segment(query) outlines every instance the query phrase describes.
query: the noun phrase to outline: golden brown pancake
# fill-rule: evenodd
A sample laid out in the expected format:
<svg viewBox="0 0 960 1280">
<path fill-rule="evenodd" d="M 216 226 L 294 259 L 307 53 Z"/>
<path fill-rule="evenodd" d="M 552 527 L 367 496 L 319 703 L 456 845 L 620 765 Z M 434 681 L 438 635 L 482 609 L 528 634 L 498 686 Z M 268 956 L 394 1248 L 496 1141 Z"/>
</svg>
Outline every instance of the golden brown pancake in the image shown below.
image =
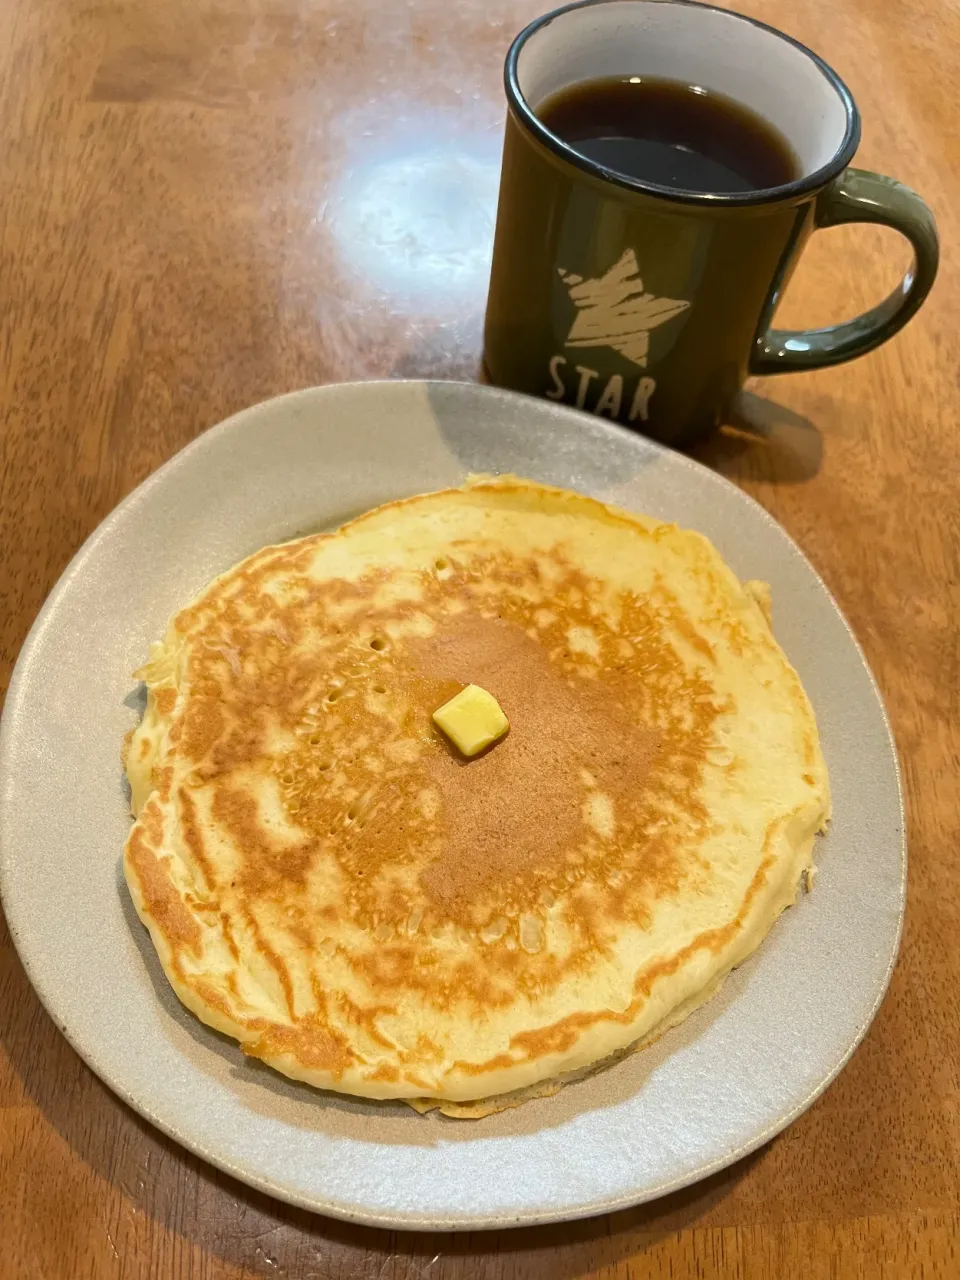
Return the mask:
<svg viewBox="0 0 960 1280">
<path fill-rule="evenodd" d="M 702 1002 L 755 947 L 796 894 L 829 809 L 828 784 L 811 707 L 768 625 L 763 594 L 740 584 L 705 538 L 563 491 L 505 477 L 388 504 L 331 533 L 264 549 L 221 576 L 175 618 L 143 669 L 149 707 L 126 753 L 136 816 L 123 862 L 130 891 L 176 993 L 195 1014 L 289 1077 L 351 1094 L 439 1103 L 452 1114 L 478 1114 L 566 1079 L 659 1034 Z M 432 713 L 469 683 L 491 692 L 510 720 L 509 733 L 477 759 L 461 758 L 432 723 Z"/>
</svg>

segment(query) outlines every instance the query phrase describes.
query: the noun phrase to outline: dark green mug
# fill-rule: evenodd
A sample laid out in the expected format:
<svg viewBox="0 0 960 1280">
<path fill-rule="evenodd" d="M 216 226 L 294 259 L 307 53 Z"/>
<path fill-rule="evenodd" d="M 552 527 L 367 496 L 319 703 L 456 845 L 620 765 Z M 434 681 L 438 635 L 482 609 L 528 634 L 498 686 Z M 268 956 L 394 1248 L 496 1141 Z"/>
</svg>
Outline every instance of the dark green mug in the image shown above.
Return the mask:
<svg viewBox="0 0 960 1280">
<path fill-rule="evenodd" d="M 549 13 L 523 30 L 509 50 L 505 71 L 508 111 L 484 348 L 485 375 L 495 384 L 569 403 L 630 425 L 673 446 L 685 445 L 721 422 L 746 376 L 824 367 L 862 355 L 894 335 L 917 310 L 932 286 L 939 258 L 934 217 L 919 196 L 894 180 L 848 167 L 861 137 L 858 110 L 840 77 L 810 50 L 775 29 L 732 12 L 687 0 L 586 0 Z M 650 76 L 703 87 L 736 100 L 766 120 L 790 142 L 802 172 L 796 180 L 778 187 L 732 194 L 693 193 L 662 187 L 614 172 L 580 154 L 538 120 L 537 106 L 564 87 L 602 77 Z M 910 239 L 916 260 L 901 284 L 885 301 L 855 319 L 822 330 L 792 331 L 769 328 L 777 303 L 810 233 L 819 227 L 859 221 L 890 225 Z"/>
</svg>

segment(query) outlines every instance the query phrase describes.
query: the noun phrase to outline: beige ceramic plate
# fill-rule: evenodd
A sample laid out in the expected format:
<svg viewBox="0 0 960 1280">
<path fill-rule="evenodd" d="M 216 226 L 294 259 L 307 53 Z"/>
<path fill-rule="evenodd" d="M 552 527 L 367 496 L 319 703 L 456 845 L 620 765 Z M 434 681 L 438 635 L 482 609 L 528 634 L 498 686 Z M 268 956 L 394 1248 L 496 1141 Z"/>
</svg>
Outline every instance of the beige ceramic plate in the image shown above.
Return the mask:
<svg viewBox="0 0 960 1280">
<path fill-rule="evenodd" d="M 896 956 L 904 898 L 903 818 L 895 753 L 878 693 L 850 630 L 817 575 L 787 536 L 754 502 L 701 466 L 608 424 L 555 405 L 471 384 L 395 382 L 332 386 L 295 393 L 247 410 L 205 434 L 142 485 L 98 529 L 74 559 L 43 609 L 22 651 L 7 699 L 0 740 L 0 888 L 16 946 L 48 1013 L 95 1072 L 148 1120 L 207 1160 L 276 1197 L 339 1217 L 392 1227 L 460 1229 L 543 1222 L 617 1209 L 687 1184 L 745 1155 L 794 1119 L 838 1072 L 868 1027 L 882 997 Z M 731 977 L 720 996 L 653 1047 L 550 1098 L 472 1124 L 317 1093 L 270 1072 L 188 1014 L 173 997 L 125 891 L 119 861 L 129 819 L 119 760 L 119 741 L 139 715 L 129 676 L 172 614 L 214 575 L 265 544 L 338 523 L 385 500 L 458 482 L 469 472 L 501 470 L 576 489 L 704 531 L 740 576 L 772 582 L 777 636 L 798 669 L 817 712 L 834 791 L 835 819 L 820 848 L 817 890 L 784 917 L 756 955 Z"/>
</svg>

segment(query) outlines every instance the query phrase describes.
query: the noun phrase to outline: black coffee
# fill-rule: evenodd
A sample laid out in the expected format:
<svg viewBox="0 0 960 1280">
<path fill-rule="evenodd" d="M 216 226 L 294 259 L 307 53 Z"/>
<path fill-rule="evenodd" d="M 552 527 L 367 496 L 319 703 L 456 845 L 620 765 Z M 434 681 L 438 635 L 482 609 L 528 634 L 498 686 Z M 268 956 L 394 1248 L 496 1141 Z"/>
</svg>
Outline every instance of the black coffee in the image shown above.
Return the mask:
<svg viewBox="0 0 960 1280">
<path fill-rule="evenodd" d="M 795 180 L 800 174 L 800 165 L 788 142 L 773 126 L 750 109 L 722 95 L 673 81 L 648 77 L 604 78 L 574 84 L 548 97 L 537 110 L 537 117 L 558 137 L 586 157 L 618 173 L 664 187 L 699 193 L 739 193 L 770 188 Z"/>
</svg>

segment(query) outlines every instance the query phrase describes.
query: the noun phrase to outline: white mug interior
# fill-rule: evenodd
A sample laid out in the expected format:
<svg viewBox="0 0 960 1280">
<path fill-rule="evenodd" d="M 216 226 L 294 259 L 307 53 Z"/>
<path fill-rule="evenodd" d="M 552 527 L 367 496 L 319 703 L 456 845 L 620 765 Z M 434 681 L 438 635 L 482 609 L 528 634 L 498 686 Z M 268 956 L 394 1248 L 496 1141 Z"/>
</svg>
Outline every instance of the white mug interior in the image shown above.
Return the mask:
<svg viewBox="0 0 960 1280">
<path fill-rule="evenodd" d="M 516 67 L 518 89 L 533 113 L 546 98 L 572 84 L 602 77 L 655 77 L 679 82 L 724 95 L 749 108 L 773 125 L 789 142 L 799 162 L 801 181 L 829 165 L 843 148 L 848 136 L 851 106 L 841 84 L 810 51 L 782 35 L 737 14 L 700 4 L 670 0 L 608 0 L 561 11 L 529 35 L 519 51 Z"/>
</svg>

